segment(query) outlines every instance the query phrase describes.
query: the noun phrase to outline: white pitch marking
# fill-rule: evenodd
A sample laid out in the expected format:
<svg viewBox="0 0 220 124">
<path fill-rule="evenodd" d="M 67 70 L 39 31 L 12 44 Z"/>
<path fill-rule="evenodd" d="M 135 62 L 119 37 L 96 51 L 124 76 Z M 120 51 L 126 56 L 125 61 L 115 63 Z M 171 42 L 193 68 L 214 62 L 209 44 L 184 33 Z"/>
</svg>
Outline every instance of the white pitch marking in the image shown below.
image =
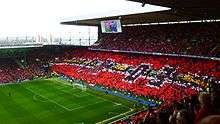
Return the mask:
<svg viewBox="0 0 220 124">
<path fill-rule="evenodd" d="M 39 94 L 28 88 L 24 88 L 35 94 L 36 95 L 37 95 L 43 98 L 48 100 L 48 101 L 57 105 L 61 107 L 62 108 L 63 108 L 68 111 L 70 111 L 72 110 L 60 104 L 55 101 L 48 98 L 44 96 Z"/>
<path fill-rule="evenodd" d="M 130 110 L 124 113 L 122 113 L 120 114 L 107 119 L 96 123 L 97 124 L 102 124 L 109 121 L 110 120 L 114 119 L 120 116 L 125 115 L 128 113 L 132 112 L 133 110 L 134 109 L 130 109 Z"/>
</svg>

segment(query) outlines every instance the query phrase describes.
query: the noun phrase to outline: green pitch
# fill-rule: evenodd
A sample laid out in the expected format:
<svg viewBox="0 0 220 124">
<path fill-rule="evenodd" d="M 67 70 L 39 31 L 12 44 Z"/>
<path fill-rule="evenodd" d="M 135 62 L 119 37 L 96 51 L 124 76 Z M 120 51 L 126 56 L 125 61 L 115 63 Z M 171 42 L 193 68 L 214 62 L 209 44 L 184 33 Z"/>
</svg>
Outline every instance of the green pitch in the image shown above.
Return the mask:
<svg viewBox="0 0 220 124">
<path fill-rule="evenodd" d="M 21 84 L 13 84 L 2 86 L 0 86 L 0 124 L 79 124 L 108 123 L 112 122 L 133 113 L 142 108 L 140 107 L 133 108 L 134 103 L 118 97 L 89 89 L 87 87 L 86 92 L 79 88 L 73 88 L 72 86 L 66 85 L 68 82 L 55 79 L 46 79 L 44 80 L 39 80 L 27 81 Z"/>
</svg>

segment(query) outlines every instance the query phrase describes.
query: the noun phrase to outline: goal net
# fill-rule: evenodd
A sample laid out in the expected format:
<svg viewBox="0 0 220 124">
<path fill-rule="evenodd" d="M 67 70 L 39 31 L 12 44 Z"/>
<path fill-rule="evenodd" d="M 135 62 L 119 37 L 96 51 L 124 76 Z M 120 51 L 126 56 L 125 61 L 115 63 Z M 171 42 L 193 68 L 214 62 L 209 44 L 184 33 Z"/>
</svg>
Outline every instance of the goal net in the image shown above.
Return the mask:
<svg viewBox="0 0 220 124">
<path fill-rule="evenodd" d="M 81 89 L 82 91 L 86 91 L 87 87 L 87 86 L 82 83 L 78 82 L 71 81 L 71 84 L 73 88 Z"/>
</svg>

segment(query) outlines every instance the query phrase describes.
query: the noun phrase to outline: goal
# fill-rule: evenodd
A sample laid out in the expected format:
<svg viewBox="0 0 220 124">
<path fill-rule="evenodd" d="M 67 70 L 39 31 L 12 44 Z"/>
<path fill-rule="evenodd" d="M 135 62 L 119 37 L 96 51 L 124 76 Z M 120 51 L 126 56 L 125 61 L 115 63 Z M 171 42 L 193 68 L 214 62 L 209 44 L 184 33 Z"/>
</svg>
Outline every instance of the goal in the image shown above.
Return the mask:
<svg viewBox="0 0 220 124">
<path fill-rule="evenodd" d="M 86 91 L 87 87 L 86 85 L 85 85 L 81 82 L 70 81 L 71 84 L 73 88 L 81 89 L 82 91 Z"/>
</svg>

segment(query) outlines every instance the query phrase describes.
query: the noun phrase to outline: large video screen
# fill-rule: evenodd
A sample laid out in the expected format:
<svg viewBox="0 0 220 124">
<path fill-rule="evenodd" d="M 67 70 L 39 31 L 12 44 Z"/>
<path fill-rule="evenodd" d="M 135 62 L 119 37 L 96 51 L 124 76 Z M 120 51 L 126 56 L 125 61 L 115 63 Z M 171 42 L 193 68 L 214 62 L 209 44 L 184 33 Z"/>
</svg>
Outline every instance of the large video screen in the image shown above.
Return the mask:
<svg viewBox="0 0 220 124">
<path fill-rule="evenodd" d="M 121 25 L 121 24 L 120 20 L 107 20 L 105 21 L 101 21 L 102 34 L 103 33 L 118 33 L 122 32 Z"/>
</svg>

